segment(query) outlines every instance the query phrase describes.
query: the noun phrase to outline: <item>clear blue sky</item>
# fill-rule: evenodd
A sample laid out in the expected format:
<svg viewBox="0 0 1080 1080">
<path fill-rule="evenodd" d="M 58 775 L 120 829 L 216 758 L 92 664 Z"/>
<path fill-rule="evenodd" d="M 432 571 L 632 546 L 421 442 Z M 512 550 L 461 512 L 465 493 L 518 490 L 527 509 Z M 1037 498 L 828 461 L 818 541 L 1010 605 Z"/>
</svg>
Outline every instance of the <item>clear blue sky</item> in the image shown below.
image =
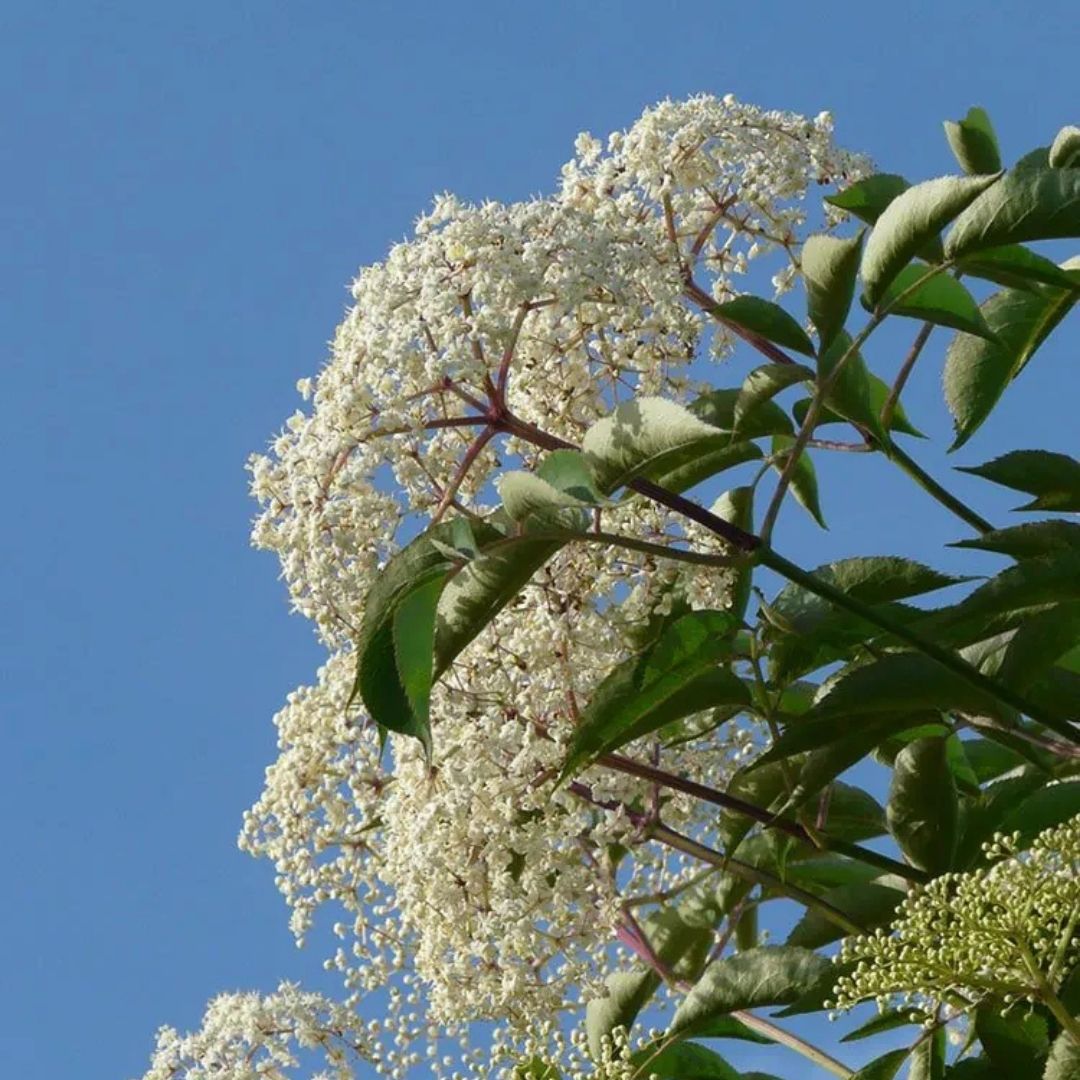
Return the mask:
<svg viewBox="0 0 1080 1080">
<path fill-rule="evenodd" d="M 0 963 L 0 1069 L 8 1076 L 120 1080 L 142 1073 L 158 1023 L 194 1024 L 211 993 L 317 974 L 317 957 L 294 950 L 270 868 L 236 852 L 234 836 L 275 752 L 270 718 L 292 686 L 310 679 L 321 654 L 305 621 L 289 616 L 273 558 L 249 551 L 245 461 L 295 408 L 294 380 L 319 368 L 357 266 L 379 258 L 438 190 L 510 200 L 550 189 L 578 131 L 623 128 L 656 99 L 706 90 L 811 115 L 831 107 L 841 140 L 917 177 L 951 169 L 939 122 L 978 102 L 989 109 L 1011 154 L 1078 120 L 1076 0 L 941 0 L 887 5 L 784 2 L 403 3 L 255 0 L 180 3 L 7 0 L 0 6 L 0 222 L 0 337 L 6 402 L 2 426 L 5 509 L 0 537 L 4 852 Z M 867 460 L 843 460 L 823 477 L 831 534 L 815 534 L 793 516 L 781 546 L 804 561 L 898 548 L 938 561 L 935 545 L 964 531 Z M 1076 450 L 1074 415 L 1080 395 L 1074 346 L 1047 351 L 1016 388 L 1008 405 L 958 457 L 972 464 L 1007 446 Z M 945 425 L 933 352 L 908 402 L 916 422 L 939 432 Z M 980 507 L 1000 515 L 1011 502 L 981 490 Z M 809 1076 L 796 1058 L 775 1070 Z M 940 455 L 918 451 L 941 474 Z"/>
</svg>

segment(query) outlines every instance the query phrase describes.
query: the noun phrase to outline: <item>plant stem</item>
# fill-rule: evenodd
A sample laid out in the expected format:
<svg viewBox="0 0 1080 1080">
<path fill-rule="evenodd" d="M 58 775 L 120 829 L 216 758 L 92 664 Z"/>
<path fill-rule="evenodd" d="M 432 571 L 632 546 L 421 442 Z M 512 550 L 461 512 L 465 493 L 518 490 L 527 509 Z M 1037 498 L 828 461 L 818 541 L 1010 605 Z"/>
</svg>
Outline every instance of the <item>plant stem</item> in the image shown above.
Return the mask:
<svg viewBox="0 0 1080 1080">
<path fill-rule="evenodd" d="M 786 896 L 819 913 L 840 928 L 847 934 L 864 934 L 865 930 L 855 923 L 843 912 L 818 896 L 758 868 L 717 851 L 659 823 L 654 823 L 648 830 L 649 838 L 706 863 L 716 866 L 746 880 L 764 887 L 776 889 Z"/>
<path fill-rule="evenodd" d="M 1022 951 L 1023 961 L 1038 989 L 1040 998 L 1058 1021 L 1064 1031 L 1069 1034 L 1078 1047 L 1080 1047 L 1080 1021 L 1073 1017 L 1048 982 L 1028 948 L 1024 947 Z"/>
<path fill-rule="evenodd" d="M 787 834 L 806 845 L 832 851 L 913 881 L 922 882 L 929 880 L 929 875 L 920 870 L 858 845 L 819 833 L 812 834 L 802 825 L 740 798 L 664 771 L 658 768 L 615 754 L 605 754 L 596 759 L 596 764 L 661 785 L 750 818 L 765 826 Z"/>
<path fill-rule="evenodd" d="M 913 342 L 884 403 L 880 415 L 881 426 L 886 432 L 890 429 L 892 418 L 900 396 L 913 369 L 933 329 L 933 323 L 927 322 L 922 326 Z"/>
<path fill-rule="evenodd" d="M 845 1079 L 853 1077 L 855 1072 L 819 1048 L 775 1024 L 748 1011 L 739 1010 L 730 1014 L 751 1029 L 792 1050 L 837 1076 Z"/>
<path fill-rule="evenodd" d="M 882 446 L 884 452 L 889 459 L 895 463 L 922 488 L 940 503 L 977 531 L 984 534 L 993 531 L 994 526 L 953 495 L 927 473 L 888 436 Z"/>
<path fill-rule="evenodd" d="M 816 595 L 858 616 L 912 646 L 985 694 L 1055 731 L 1071 742 L 1080 744 L 1080 734 L 1068 722 L 1049 714 L 1009 688 L 985 676 L 957 654 L 920 635 L 881 611 L 867 605 L 800 568 L 768 547 L 761 547 L 757 553 L 760 562 L 789 580 L 798 583 Z"/>
</svg>

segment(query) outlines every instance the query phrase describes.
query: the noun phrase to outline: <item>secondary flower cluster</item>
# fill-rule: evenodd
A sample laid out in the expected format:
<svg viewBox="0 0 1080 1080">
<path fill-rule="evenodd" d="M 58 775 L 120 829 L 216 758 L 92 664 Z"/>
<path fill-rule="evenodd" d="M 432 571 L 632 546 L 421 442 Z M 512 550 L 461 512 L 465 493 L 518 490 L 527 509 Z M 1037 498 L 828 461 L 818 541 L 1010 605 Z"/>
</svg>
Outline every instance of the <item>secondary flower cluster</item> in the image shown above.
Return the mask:
<svg viewBox="0 0 1080 1080">
<path fill-rule="evenodd" d="M 871 997 L 883 1008 L 894 1003 L 932 1019 L 940 1007 L 966 1009 L 987 999 L 1038 1002 L 1057 990 L 1080 959 L 1080 816 L 1038 835 L 1027 850 L 1021 850 L 1018 836 L 998 836 L 983 848 L 992 865 L 971 872 L 945 874 L 905 899 L 890 930 L 846 940 L 837 961 L 857 964 L 853 973 L 838 979 L 835 1006 L 843 1010 Z"/>
<path fill-rule="evenodd" d="M 670 606 L 674 586 L 692 608 L 727 606 L 731 582 L 723 571 L 661 562 L 651 555 L 580 545 L 562 550 L 445 674 L 432 695 L 433 759 L 425 763 L 415 742 L 393 737 L 386 757 L 367 718 L 350 708 L 356 639 L 366 595 L 388 559 L 437 514 L 483 515 L 493 508 L 495 481 L 504 464 L 533 468 L 539 451 L 519 435 L 477 439 L 494 405 L 558 438 L 578 443 L 588 427 L 626 397 L 656 393 L 684 402 L 694 388 L 691 367 L 704 350 L 723 356 L 732 342 L 705 314 L 711 299 L 728 298 L 754 258 L 777 255 L 776 290 L 786 289 L 796 268 L 806 189 L 860 175 L 866 163 L 834 147 L 828 115 L 813 120 L 702 96 L 656 107 L 605 145 L 583 135 L 555 196 L 521 203 L 469 205 L 445 195 L 383 262 L 361 270 L 326 368 L 298 385 L 311 410 L 294 413 L 268 453 L 251 458 L 252 491 L 263 508 L 253 530 L 254 545 L 278 554 L 294 608 L 313 620 L 331 654 L 315 685 L 295 691 L 277 718 L 280 757 L 267 771 L 265 791 L 245 819 L 240 846 L 273 862 L 300 941 L 324 904 L 336 912 L 339 947 L 326 964 L 343 975 L 351 1008 L 373 993 L 388 1013 L 379 1038 L 400 1050 L 374 1057 L 378 1071 L 400 1076 L 418 1059 L 402 1049 L 427 1040 L 433 1074 L 495 1075 L 470 1052 L 442 1053 L 478 1017 L 503 1022 L 507 1059 L 528 1030 L 546 1030 L 557 1047 L 558 1016 L 600 990 L 624 901 L 676 888 L 693 872 L 684 859 L 643 843 L 626 806 L 652 806 L 660 795 L 640 780 L 594 768 L 573 788 L 553 788 L 580 705 L 628 651 L 628 631 Z M 646 741 L 626 749 L 678 773 L 716 783 L 753 745 L 754 733 L 733 724 L 714 730 L 703 715 L 677 748 Z M 720 550 L 716 540 L 638 497 L 604 510 L 604 528 L 659 543 Z M 713 818 L 679 795 L 664 802 L 664 822 L 693 833 Z"/>
<path fill-rule="evenodd" d="M 300 1065 L 303 1054 L 312 1053 L 330 1069 L 322 1076 L 350 1080 L 356 1061 L 371 1061 L 374 1052 L 371 1036 L 354 1012 L 317 994 L 302 992 L 297 986 L 285 982 L 275 993 L 262 997 L 255 993 L 223 994 L 209 1002 L 199 1033 L 182 1036 L 169 1026 L 160 1029 L 150 1069 L 143 1080 L 209 1080 L 227 1077 L 231 1080 L 279 1080 Z"/>
</svg>

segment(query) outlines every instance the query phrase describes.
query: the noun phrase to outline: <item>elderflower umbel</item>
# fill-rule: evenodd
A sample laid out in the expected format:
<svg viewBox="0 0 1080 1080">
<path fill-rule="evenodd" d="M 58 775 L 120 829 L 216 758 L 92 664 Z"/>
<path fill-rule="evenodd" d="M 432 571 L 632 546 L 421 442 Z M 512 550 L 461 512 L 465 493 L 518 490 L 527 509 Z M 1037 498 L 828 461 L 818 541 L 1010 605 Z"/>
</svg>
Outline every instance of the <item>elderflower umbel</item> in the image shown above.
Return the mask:
<svg viewBox="0 0 1080 1080">
<path fill-rule="evenodd" d="M 871 997 L 883 1008 L 894 1000 L 929 1019 L 942 1004 L 952 1009 L 972 1007 L 986 999 L 1037 1002 L 1055 992 L 1080 959 L 1080 816 L 1038 835 L 1027 850 L 1019 850 L 1019 833 L 1009 837 L 998 835 L 983 848 L 993 865 L 970 872 L 945 874 L 911 894 L 902 904 L 890 930 L 846 940 L 837 961 L 857 964 L 853 973 L 838 979 L 835 1006 L 844 1010 Z"/>
<path fill-rule="evenodd" d="M 582 135 L 555 197 L 471 206 L 445 194 L 383 262 L 362 269 L 326 368 L 297 386 L 310 411 L 296 411 L 267 453 L 251 459 L 252 492 L 262 505 L 252 542 L 278 554 L 294 608 L 313 620 L 331 655 L 314 686 L 296 691 L 278 717 L 280 757 L 268 770 L 264 794 L 245 818 L 241 846 L 272 861 L 301 942 L 320 906 L 335 908 L 340 946 L 326 964 L 340 972 L 354 998 L 377 990 L 391 1001 L 383 1037 L 402 1044 L 425 1035 L 418 1013 L 451 1035 L 479 1017 L 503 1021 L 513 1041 L 599 990 L 624 899 L 675 887 L 696 870 L 684 858 L 642 842 L 622 805 L 648 803 L 651 788 L 637 779 L 595 768 L 581 778 L 589 795 L 553 787 L 580 703 L 628 652 L 626 631 L 670 606 L 673 586 L 693 608 L 726 606 L 731 582 L 724 571 L 665 563 L 650 555 L 572 545 L 562 550 L 454 663 L 432 694 L 433 760 L 428 766 L 414 741 L 391 738 L 392 770 L 382 763 L 377 736 L 364 716 L 347 711 L 354 675 L 352 650 L 368 592 L 388 559 L 440 510 L 480 515 L 492 508 L 493 483 L 507 459 L 531 468 L 539 453 L 522 435 L 488 440 L 462 478 L 458 470 L 498 381 L 506 409 L 518 420 L 574 443 L 621 399 L 650 393 L 684 401 L 694 390 L 689 369 L 702 351 L 725 355 L 731 339 L 706 316 L 711 298 L 728 298 L 752 260 L 770 253 L 781 256 L 776 289 L 784 291 L 796 269 L 806 189 L 859 175 L 866 163 L 834 147 L 828 115 L 809 119 L 700 96 L 659 106 L 604 143 Z M 625 750 L 693 779 L 719 784 L 752 743 L 752 733 L 733 724 L 711 731 L 705 716 L 688 721 L 689 739 L 667 750 L 646 739 Z M 604 510 L 604 529 L 720 553 L 717 539 L 639 497 Z M 664 821 L 691 833 L 707 829 L 713 815 L 683 795 L 665 801 Z M 615 844 L 632 852 L 617 869 L 609 859 Z"/>
</svg>

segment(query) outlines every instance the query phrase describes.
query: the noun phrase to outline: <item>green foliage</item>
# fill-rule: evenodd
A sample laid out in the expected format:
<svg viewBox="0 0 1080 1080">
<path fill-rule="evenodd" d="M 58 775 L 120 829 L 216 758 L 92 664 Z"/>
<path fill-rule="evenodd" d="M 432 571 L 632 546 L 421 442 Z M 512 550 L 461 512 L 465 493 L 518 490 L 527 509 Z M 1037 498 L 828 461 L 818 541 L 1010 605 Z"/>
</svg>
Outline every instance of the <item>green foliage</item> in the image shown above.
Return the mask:
<svg viewBox="0 0 1080 1080">
<path fill-rule="evenodd" d="M 944 126 L 949 145 L 961 166 L 967 174 L 981 174 L 996 173 L 1003 167 L 997 138 L 988 115 L 984 109 L 974 105 L 968 112 L 965 118 L 959 121 L 945 121 Z"/>
</svg>

